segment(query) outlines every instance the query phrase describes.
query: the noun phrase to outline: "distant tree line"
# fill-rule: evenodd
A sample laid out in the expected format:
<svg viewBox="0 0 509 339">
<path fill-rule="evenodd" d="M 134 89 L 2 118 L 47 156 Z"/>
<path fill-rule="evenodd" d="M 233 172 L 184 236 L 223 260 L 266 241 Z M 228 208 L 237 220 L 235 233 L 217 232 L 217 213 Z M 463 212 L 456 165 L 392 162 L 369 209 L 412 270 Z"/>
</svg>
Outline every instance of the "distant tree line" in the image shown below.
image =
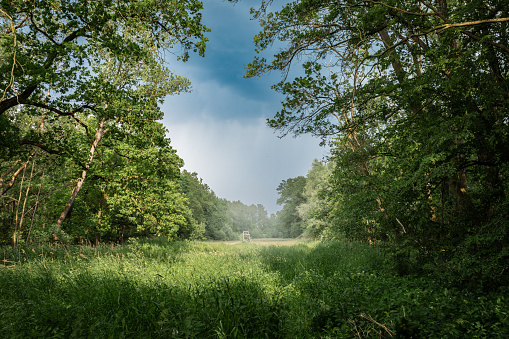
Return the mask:
<svg viewBox="0 0 509 339">
<path fill-rule="evenodd" d="M 282 235 L 278 230 L 275 221 L 275 215 L 269 216 L 264 206 L 260 204 L 256 205 L 246 205 L 239 201 L 231 202 L 225 199 L 218 198 L 208 185 L 204 183 L 197 173 L 193 173 L 183 170 L 181 177 L 181 184 L 184 194 L 188 201 L 188 205 L 192 212 L 192 218 L 196 221 L 198 228 L 203 230 L 202 233 L 203 238 L 213 240 L 238 240 L 243 231 L 249 231 L 252 238 L 267 238 L 278 237 Z"/>
</svg>

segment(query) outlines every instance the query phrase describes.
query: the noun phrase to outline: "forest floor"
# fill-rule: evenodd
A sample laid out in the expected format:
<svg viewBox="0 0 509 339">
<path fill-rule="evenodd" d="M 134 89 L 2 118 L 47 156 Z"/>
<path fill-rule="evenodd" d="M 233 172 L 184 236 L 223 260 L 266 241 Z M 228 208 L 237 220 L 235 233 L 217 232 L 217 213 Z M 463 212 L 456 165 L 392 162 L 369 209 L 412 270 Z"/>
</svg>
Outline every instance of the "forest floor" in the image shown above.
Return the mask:
<svg viewBox="0 0 509 339">
<path fill-rule="evenodd" d="M 172 242 L 157 240 L 133 240 L 123 246 L 101 245 L 97 247 L 53 245 L 25 246 L 0 248 L 0 325 L 0 338 L 369 338 L 413 337 L 438 338 L 509 338 L 509 298 L 502 293 L 487 295 L 450 288 L 430 277 L 394 275 L 388 257 L 380 250 L 363 244 L 342 242 L 313 242 L 289 240 L 255 240 L 244 243 L 192 242 Z"/>
</svg>

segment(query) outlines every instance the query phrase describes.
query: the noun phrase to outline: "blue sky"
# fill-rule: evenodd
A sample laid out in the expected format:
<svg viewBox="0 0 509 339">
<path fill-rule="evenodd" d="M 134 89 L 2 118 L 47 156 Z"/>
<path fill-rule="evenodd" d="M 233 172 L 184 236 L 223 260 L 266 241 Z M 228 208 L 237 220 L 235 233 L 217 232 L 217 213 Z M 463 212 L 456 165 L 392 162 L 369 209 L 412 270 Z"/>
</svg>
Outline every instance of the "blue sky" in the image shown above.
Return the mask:
<svg viewBox="0 0 509 339">
<path fill-rule="evenodd" d="M 282 75 L 274 73 L 260 78 L 243 79 L 245 65 L 255 56 L 253 38 L 260 28 L 257 21 L 250 20 L 249 8 L 258 4 L 254 1 L 242 1 L 234 5 L 228 2 L 219 0 L 204 0 L 203 22 L 212 30 L 208 35 L 209 40 L 204 59 L 194 54 L 187 63 L 172 62 L 170 66 L 177 74 L 190 78 L 193 92 L 168 97 L 162 107 L 164 114 L 163 122 L 168 129 L 172 145 L 185 163 L 184 168 L 199 175 L 212 189 L 218 197 L 234 201 L 239 200 L 246 204 L 263 204 L 270 214 L 280 209 L 276 202 L 278 196 L 275 190 L 282 180 L 306 174 L 315 158 L 322 159 L 328 150 L 318 145 L 321 140 L 307 136 L 295 138 L 290 136 L 280 139 L 265 123 L 265 119 L 273 116 L 281 107 L 282 96 L 271 89 L 271 85 L 280 81 Z M 274 54 L 276 49 L 268 52 Z"/>
</svg>

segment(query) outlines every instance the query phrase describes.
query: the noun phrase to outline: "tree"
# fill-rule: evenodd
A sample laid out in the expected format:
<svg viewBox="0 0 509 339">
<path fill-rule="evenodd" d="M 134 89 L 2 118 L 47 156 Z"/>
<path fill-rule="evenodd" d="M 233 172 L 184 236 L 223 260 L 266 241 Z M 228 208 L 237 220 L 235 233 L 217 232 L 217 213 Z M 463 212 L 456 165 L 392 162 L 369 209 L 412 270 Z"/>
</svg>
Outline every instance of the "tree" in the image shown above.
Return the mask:
<svg viewBox="0 0 509 339">
<path fill-rule="evenodd" d="M 457 282 L 475 281 L 486 286 L 496 286 L 508 280 L 508 272 L 503 263 L 507 258 L 503 245 L 508 240 L 507 221 L 508 119 L 509 12 L 503 1 L 476 2 L 462 1 L 325 1 L 303 0 L 289 3 L 277 12 L 269 12 L 270 1 L 254 12 L 264 30 L 254 39 L 260 51 L 279 41 L 288 44 L 269 61 L 258 58 L 248 66 L 247 76 L 259 75 L 272 70 L 282 70 L 286 77 L 291 66 L 303 57 L 304 75 L 289 81 L 284 80 L 274 87 L 287 96 L 282 108 L 268 124 L 284 133 L 310 133 L 332 139 L 336 148 L 333 155 L 336 166 L 330 200 L 338 227 L 347 237 L 393 244 L 403 271 L 423 265 L 441 270 L 444 264 L 453 271 Z M 482 256 L 494 258 L 485 262 Z M 410 258 L 418 258 L 419 265 Z"/>
<path fill-rule="evenodd" d="M 325 200 L 326 195 L 330 190 L 330 186 L 329 182 L 332 170 L 331 163 L 324 163 L 315 159 L 312 164 L 310 169 L 306 177 L 306 183 L 304 187 L 302 195 L 304 199 L 302 203 L 297 208 L 298 215 L 306 223 L 306 230 L 310 235 L 317 236 L 324 236 L 332 226 L 328 218 L 328 206 Z"/>
<path fill-rule="evenodd" d="M 201 16 L 198 11 L 202 8 L 201 2 L 193 0 L 174 2 L 146 1 L 141 4 L 135 1 L 114 2 L 116 1 L 86 2 L 77 1 L 57 2 L 38 1 L 30 2 L 13 0 L 2 2 L 1 13 L 3 33 L 1 42 L 3 54 L 1 83 L 3 91 L 0 107 L 0 116 L 11 108 L 22 105 L 50 107 L 54 112 L 78 112 L 87 108 L 89 103 L 81 95 L 80 90 L 87 89 L 88 81 L 93 75 L 89 68 L 98 54 L 107 51 L 109 56 L 120 61 L 133 60 L 140 62 L 153 58 L 154 51 L 159 52 L 178 43 L 185 51 L 180 58 L 187 60 L 189 48 L 204 54 L 206 40 L 202 33 L 207 30 L 201 23 Z M 44 98 L 50 86 L 54 95 L 50 98 Z"/>
<path fill-rule="evenodd" d="M 152 235 L 187 238 L 200 238 L 202 231 L 194 222 L 179 184 L 182 161 L 171 147 L 169 138 L 163 137 L 167 132 L 160 122 L 144 125 L 144 133 L 122 134 L 109 135 L 97 148 L 98 160 L 91 163 L 88 171 L 87 182 L 69 210 L 65 221 L 61 227 L 52 227 L 61 212 L 61 208 L 69 199 L 69 192 L 75 187 L 76 179 L 83 171 L 80 159 L 86 159 L 86 148 L 81 152 L 77 149 L 73 156 L 64 157 L 43 152 L 30 158 L 26 167 L 30 170 L 36 164 L 34 173 L 30 177 L 33 188 L 25 193 L 26 179 L 14 184 L 11 190 L 2 198 L 6 204 L 0 213 L 4 223 L 5 230 L 19 230 L 15 233 L 20 241 L 68 240 L 91 242 L 101 240 L 121 242 L 131 236 L 141 236 Z M 85 131 L 72 133 L 75 142 L 80 134 L 84 145 L 89 144 Z M 14 222 L 18 214 L 20 221 L 24 214 L 26 227 L 21 230 L 21 222 Z M 26 205 L 26 212 L 15 213 L 16 207 Z M 23 194 L 20 200 L 21 188 Z"/>
<path fill-rule="evenodd" d="M 240 201 L 227 202 L 228 208 L 227 214 L 234 229 L 239 233 L 243 231 L 249 231 L 252 238 L 265 238 L 272 237 L 275 235 L 273 223 L 271 223 L 264 206 L 260 204 L 254 205 L 255 204 L 246 205 Z"/>
<path fill-rule="evenodd" d="M 283 209 L 277 213 L 278 222 L 280 229 L 282 229 L 285 237 L 297 237 L 301 235 L 305 229 L 305 224 L 298 212 L 298 207 L 302 205 L 305 201 L 303 194 L 306 183 L 306 178 L 302 176 L 285 180 L 281 182 L 277 189 L 279 196 L 277 202 L 279 205 L 283 205 Z"/>
<path fill-rule="evenodd" d="M 200 178 L 196 172 L 190 173 L 184 169 L 181 178 L 181 184 L 185 195 L 188 200 L 189 206 L 192 211 L 193 217 L 197 224 L 204 229 L 203 236 L 208 239 L 217 240 L 233 240 L 238 238 L 238 231 L 234 226 L 228 215 L 228 202 L 223 199 L 218 198 L 208 185 Z"/>
</svg>

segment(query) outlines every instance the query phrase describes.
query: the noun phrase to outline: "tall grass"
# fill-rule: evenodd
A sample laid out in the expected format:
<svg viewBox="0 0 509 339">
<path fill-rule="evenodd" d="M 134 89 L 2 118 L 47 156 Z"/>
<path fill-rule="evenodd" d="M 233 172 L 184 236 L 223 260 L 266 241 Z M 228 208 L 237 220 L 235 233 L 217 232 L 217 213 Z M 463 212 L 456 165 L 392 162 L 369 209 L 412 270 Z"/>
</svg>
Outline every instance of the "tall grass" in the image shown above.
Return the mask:
<svg viewBox="0 0 509 339">
<path fill-rule="evenodd" d="M 469 294 L 442 286 L 437 282 L 425 278 L 392 276 L 386 257 L 376 249 L 362 244 L 338 242 L 319 243 L 313 242 L 296 244 L 292 246 L 271 246 L 248 243 L 234 244 L 151 241 L 134 241 L 124 246 L 50 246 L 2 248 L 3 265 L 0 269 L 0 338 L 261 338 L 392 337 L 399 331 L 416 332 L 425 337 L 505 337 L 509 333 L 508 302 L 504 294 L 485 296 Z"/>
</svg>

